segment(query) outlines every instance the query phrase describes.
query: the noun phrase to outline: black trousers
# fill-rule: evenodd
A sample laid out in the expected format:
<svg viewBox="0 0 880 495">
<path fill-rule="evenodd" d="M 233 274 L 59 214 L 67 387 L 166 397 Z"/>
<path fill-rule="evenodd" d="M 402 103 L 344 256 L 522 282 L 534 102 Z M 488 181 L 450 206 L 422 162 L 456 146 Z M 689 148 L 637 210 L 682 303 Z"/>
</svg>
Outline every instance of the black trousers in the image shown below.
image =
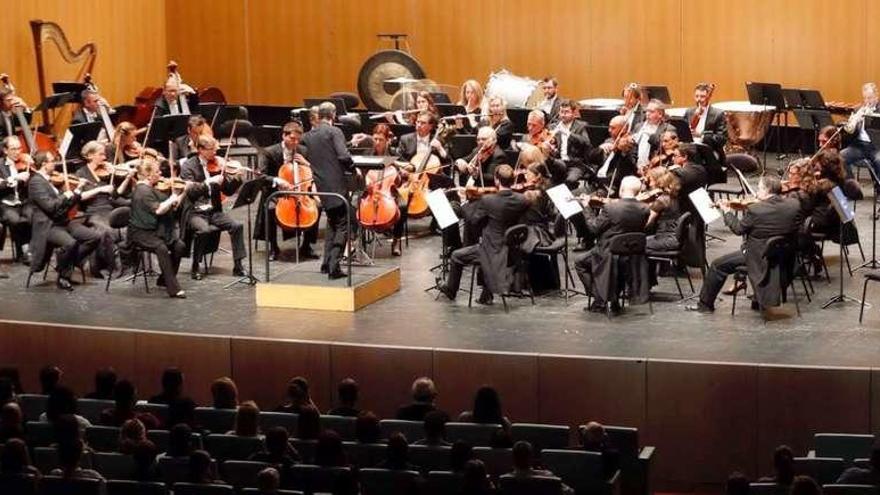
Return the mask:
<svg viewBox="0 0 880 495">
<path fill-rule="evenodd" d="M 177 238 L 167 240 L 162 238 L 155 232 L 129 227 L 127 233 L 129 243 L 141 249 L 154 253 L 157 257 L 165 284 L 166 290 L 169 295 L 176 295 L 181 289 L 177 277 L 180 261 L 185 252 L 185 244 Z"/>
<path fill-rule="evenodd" d="M 278 251 L 278 227 L 277 218 L 275 214 L 275 205 L 269 207 L 268 214 L 266 218 L 269 228 L 269 237 L 267 240 L 271 249 Z M 297 246 L 302 249 L 310 249 L 317 241 L 321 216 L 321 211 L 319 208 L 318 213 L 318 218 L 313 226 L 302 231 L 301 246 Z M 286 240 L 294 235 L 284 230 L 283 237 Z M 260 238 L 255 234 L 255 238 Z"/>
<path fill-rule="evenodd" d="M 355 233 L 355 215 L 348 203 L 344 203 L 325 210 L 327 217 L 327 231 L 325 236 L 324 245 L 323 258 L 321 267 L 331 273 L 339 269 L 339 266 L 345 246 L 348 241 L 346 223 L 346 208 L 350 212 L 352 233 Z"/>
<path fill-rule="evenodd" d="M 100 270 L 105 269 L 112 271 L 116 269 L 114 246 L 117 239 L 117 231 L 109 226 L 109 213 L 97 215 L 93 214 L 89 216 L 88 225 L 102 235 L 101 236 L 90 260 L 92 275 L 98 274 Z"/>
<path fill-rule="evenodd" d="M 745 255 L 740 251 L 736 251 L 724 255 L 712 261 L 706 273 L 700 293 L 700 302 L 709 307 L 714 307 L 714 303 L 728 276 L 736 272 L 738 267 L 745 266 L 746 262 Z"/>
<path fill-rule="evenodd" d="M 577 256 L 574 261 L 574 267 L 577 274 L 582 283 L 587 294 L 591 294 L 596 304 L 603 304 L 607 301 L 602 300 L 595 288 L 596 279 L 594 276 L 592 262 L 594 255 L 594 250 L 599 248 L 595 247 L 590 250 Z"/>
<path fill-rule="evenodd" d="M 246 257 L 246 251 L 243 225 L 239 222 L 233 219 L 227 214 L 223 212 L 216 211 L 205 214 L 203 213 L 197 213 L 192 215 L 189 221 L 189 225 L 192 230 L 194 235 L 193 246 L 193 266 L 196 266 L 201 260 L 204 253 L 204 243 L 203 236 L 210 231 L 210 226 L 214 226 L 221 230 L 229 233 L 232 245 L 233 259 L 237 264 L 242 259 Z"/>
<path fill-rule="evenodd" d="M 56 270 L 61 278 L 69 278 L 74 268 L 79 265 L 94 251 L 102 236 L 100 232 L 79 222 L 61 226 L 53 226 L 49 231 L 47 237 L 47 245 L 46 257 L 51 256 L 51 247 L 55 245 L 58 249 Z M 43 264 L 35 262 L 31 265 L 34 269 Z"/>
<path fill-rule="evenodd" d="M 453 252 L 450 259 L 451 261 L 448 275 L 446 283 L 447 287 L 455 294 L 459 290 L 464 266 L 469 265 L 475 265 L 479 263 L 480 255 L 478 244 L 472 245 L 457 249 Z"/>
<path fill-rule="evenodd" d="M 31 231 L 30 209 L 29 205 L 14 206 L 0 205 L 0 223 L 8 226 L 10 231 L 13 242 L 15 242 L 18 247 L 28 243 L 30 239 Z"/>
</svg>

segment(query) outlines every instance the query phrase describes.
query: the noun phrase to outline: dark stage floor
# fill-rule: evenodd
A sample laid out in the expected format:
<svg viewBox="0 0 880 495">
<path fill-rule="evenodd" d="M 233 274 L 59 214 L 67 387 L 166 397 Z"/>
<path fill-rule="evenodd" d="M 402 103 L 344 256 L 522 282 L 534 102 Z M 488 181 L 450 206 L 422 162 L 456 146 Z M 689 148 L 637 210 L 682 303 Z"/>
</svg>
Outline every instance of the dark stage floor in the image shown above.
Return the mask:
<svg viewBox="0 0 880 495">
<path fill-rule="evenodd" d="M 108 294 L 103 291 L 104 282 L 92 279 L 69 294 L 58 291 L 50 281 L 25 290 L 26 267 L 11 266 L 12 279 L 0 281 L 4 296 L 0 314 L 3 319 L 51 322 L 132 329 L 372 344 L 520 352 L 813 365 L 880 366 L 880 286 L 869 290 L 868 300 L 877 304 L 866 311 L 865 325 L 858 326 L 858 304 L 849 303 L 822 310 L 821 304 L 837 292 L 838 266 L 837 245 L 825 246 L 833 282 L 814 281 L 817 292 L 811 304 L 802 301 L 802 317 L 766 323 L 744 302 L 738 305 L 736 317 L 730 317 L 730 297 L 719 303 L 716 313 L 708 316 L 686 312 L 682 303 L 654 301 L 654 315 L 649 314 L 647 306 L 635 307 L 610 321 L 603 316 L 582 312 L 587 300 L 581 296 L 568 301 L 550 296 L 540 297 L 532 307 L 527 300 L 514 300 L 507 315 L 498 301 L 495 306 L 467 308 L 467 294 L 461 293 L 457 302 L 434 300 L 434 294 L 423 291 L 434 282 L 427 268 L 437 262 L 441 239 L 431 236 L 412 239 L 402 258 L 391 258 L 389 242 L 377 248 L 378 263 L 401 263 L 402 291 L 355 314 L 256 308 L 253 288 L 241 285 L 225 291 L 222 287 L 232 281 L 230 255 L 218 253 L 212 275 L 200 282 L 192 281 L 183 268 L 180 278 L 190 298 L 172 301 L 157 289 L 146 295 L 142 286 L 115 280 Z M 869 199 L 858 206 L 857 217 L 865 254 L 871 256 L 871 188 L 864 187 Z M 709 230 L 726 240 L 709 242 L 709 259 L 739 247 L 739 241 L 718 221 Z M 862 271 L 844 275 L 845 293 L 860 297 L 862 275 Z M 670 294 L 676 290 L 671 278 L 662 280 L 658 291 Z M 255 273 L 263 279 L 263 252 L 255 256 Z M 415 236 L 427 229 L 426 219 L 410 226 Z M 862 262 L 857 248 L 852 250 L 853 266 Z M 273 271 L 285 270 L 285 262 L 273 263 Z M 694 271 L 694 281 L 699 289 L 699 273 Z M 228 238 L 223 234 L 223 245 L 228 246 Z"/>
</svg>

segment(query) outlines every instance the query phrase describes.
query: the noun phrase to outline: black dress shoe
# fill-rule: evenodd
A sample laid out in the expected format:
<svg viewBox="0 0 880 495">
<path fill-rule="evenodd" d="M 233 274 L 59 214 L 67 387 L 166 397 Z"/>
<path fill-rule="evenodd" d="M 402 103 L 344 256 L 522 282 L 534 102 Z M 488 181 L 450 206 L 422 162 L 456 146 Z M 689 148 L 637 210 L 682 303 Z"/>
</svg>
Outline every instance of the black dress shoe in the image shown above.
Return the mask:
<svg viewBox="0 0 880 495">
<path fill-rule="evenodd" d="M 325 265 L 321 265 L 320 270 L 321 273 L 327 274 L 328 272 L 329 271 L 327 266 Z"/>
<path fill-rule="evenodd" d="M 245 272 L 243 268 L 239 265 L 235 265 L 232 273 L 234 276 L 241 277 L 245 276 Z"/>
<path fill-rule="evenodd" d="M 73 286 L 70 281 L 69 279 L 63 277 L 59 277 L 56 283 L 56 285 L 59 289 L 67 291 L 74 291 Z"/>
<path fill-rule="evenodd" d="M 447 285 L 442 283 L 438 283 L 437 286 L 438 291 L 447 297 L 451 301 L 455 301 L 456 297 L 456 294 L 452 292 L 452 291 Z"/>
<path fill-rule="evenodd" d="M 604 314 L 606 310 L 606 306 L 604 303 L 594 302 L 589 306 L 583 310 L 594 313 Z"/>
<path fill-rule="evenodd" d="M 270 252 L 269 257 L 269 261 L 277 261 L 277 260 L 279 257 L 279 253 L 273 250 L 273 251 Z"/>
<path fill-rule="evenodd" d="M 702 302 L 697 302 L 699 303 L 685 306 L 685 311 L 690 311 L 707 314 L 714 312 L 714 307 L 706 305 Z"/>
<path fill-rule="evenodd" d="M 336 269 L 328 274 L 329 279 L 332 280 L 344 278 L 348 276 L 347 272 L 339 268 Z"/>
<path fill-rule="evenodd" d="M 304 260 L 312 260 L 319 259 L 319 256 L 310 249 L 298 249 L 298 255 L 299 259 Z"/>
<path fill-rule="evenodd" d="M 492 305 L 494 301 L 493 295 L 487 291 L 483 291 L 480 295 L 476 302 L 482 305 Z"/>
<path fill-rule="evenodd" d="M 202 273 L 198 271 L 195 271 L 191 272 L 191 278 L 194 280 L 201 280 L 204 278 Z"/>
</svg>

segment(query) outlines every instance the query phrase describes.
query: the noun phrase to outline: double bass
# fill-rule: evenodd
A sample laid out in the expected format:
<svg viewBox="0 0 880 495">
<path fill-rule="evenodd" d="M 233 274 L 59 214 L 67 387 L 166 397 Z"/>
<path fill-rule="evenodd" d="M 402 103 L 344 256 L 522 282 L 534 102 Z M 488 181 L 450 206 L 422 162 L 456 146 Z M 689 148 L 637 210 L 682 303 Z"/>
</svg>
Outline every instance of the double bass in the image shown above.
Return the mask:
<svg viewBox="0 0 880 495">
<path fill-rule="evenodd" d="M 32 129 L 27 121 L 24 110 L 26 105 L 20 97 L 14 96 L 15 100 L 13 105 L 12 112 L 20 129 L 17 135 L 22 145 L 22 152 L 32 154 L 38 151 L 57 151 L 54 137 L 50 135 Z M 15 88 L 10 81 L 8 74 L 0 74 L 0 82 L 3 88 L 14 93 Z"/>
<path fill-rule="evenodd" d="M 392 165 L 387 165 L 378 173 L 379 177 L 374 180 L 366 189 L 360 200 L 357 215 L 360 224 L 365 228 L 378 231 L 385 231 L 391 228 L 400 218 L 400 211 L 395 194 L 396 185 L 398 181 L 399 175 L 397 168 Z M 377 171 L 369 171 L 368 176 L 369 177 Z"/>
</svg>

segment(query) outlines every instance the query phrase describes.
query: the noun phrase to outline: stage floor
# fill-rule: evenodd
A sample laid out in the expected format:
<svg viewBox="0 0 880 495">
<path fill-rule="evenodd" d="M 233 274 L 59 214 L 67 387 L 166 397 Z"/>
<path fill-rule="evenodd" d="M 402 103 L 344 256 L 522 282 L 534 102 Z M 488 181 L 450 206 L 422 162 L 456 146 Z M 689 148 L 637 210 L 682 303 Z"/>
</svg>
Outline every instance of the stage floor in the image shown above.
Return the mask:
<svg viewBox="0 0 880 495">
<path fill-rule="evenodd" d="M 566 301 L 554 296 L 538 297 L 534 307 L 525 300 L 512 300 L 507 315 L 497 297 L 495 306 L 467 308 L 467 293 L 460 293 L 457 301 L 435 300 L 436 291 L 424 292 L 435 281 L 427 268 L 437 263 L 441 238 L 425 235 L 427 219 L 411 223 L 412 239 L 402 258 L 391 258 L 389 241 L 377 248 L 377 264 L 401 264 L 401 291 L 353 314 L 256 307 L 254 289 L 242 284 L 223 290 L 232 280 L 230 255 L 217 253 L 212 274 L 200 282 L 189 279 L 187 259 L 182 262 L 181 281 L 189 299 L 169 300 L 162 289 L 146 294 L 141 280 L 136 284 L 115 280 L 109 293 L 104 293 L 104 281 L 91 279 L 70 294 L 55 290 L 52 273 L 47 281 L 25 290 L 26 268 L 19 265 L 10 266 L 12 278 L 0 281 L 4 296 L 0 309 L 1 319 L 73 324 L 82 326 L 255 337 L 342 342 L 388 346 L 430 347 L 515 352 L 832 366 L 880 366 L 880 287 L 869 287 L 868 300 L 876 305 L 866 310 L 864 326 L 858 326 L 859 304 L 847 303 L 821 309 L 823 303 L 838 292 L 838 246 L 830 243 L 825 248 L 833 283 L 815 279 L 816 294 L 810 304 L 802 300 L 802 317 L 764 323 L 759 314 L 750 310 L 747 300 L 738 301 L 736 317 L 730 316 L 730 298 L 723 296 L 714 315 L 685 312 L 683 303 L 654 300 L 652 316 L 647 305 L 628 308 L 625 314 L 611 319 L 583 311 L 587 298 L 579 296 Z M 868 199 L 858 206 L 857 220 L 866 256 L 871 257 L 871 188 L 864 186 Z M 709 230 L 725 240 L 709 242 L 709 259 L 738 248 L 741 242 L 718 221 Z M 854 297 L 861 296 L 862 269 L 851 277 L 844 271 L 844 293 Z M 265 261 L 261 250 L 254 258 L 255 275 L 262 280 Z M 675 286 L 671 278 L 663 278 L 657 292 L 673 295 Z M 851 251 L 853 267 L 862 261 L 855 245 Z M 286 262 L 275 262 L 272 268 L 276 273 L 285 269 Z M 701 282 L 698 271 L 692 274 L 697 290 Z M 221 246 L 228 247 L 228 237 L 224 234 Z M 10 257 L 8 243 L 2 259 Z"/>
</svg>

